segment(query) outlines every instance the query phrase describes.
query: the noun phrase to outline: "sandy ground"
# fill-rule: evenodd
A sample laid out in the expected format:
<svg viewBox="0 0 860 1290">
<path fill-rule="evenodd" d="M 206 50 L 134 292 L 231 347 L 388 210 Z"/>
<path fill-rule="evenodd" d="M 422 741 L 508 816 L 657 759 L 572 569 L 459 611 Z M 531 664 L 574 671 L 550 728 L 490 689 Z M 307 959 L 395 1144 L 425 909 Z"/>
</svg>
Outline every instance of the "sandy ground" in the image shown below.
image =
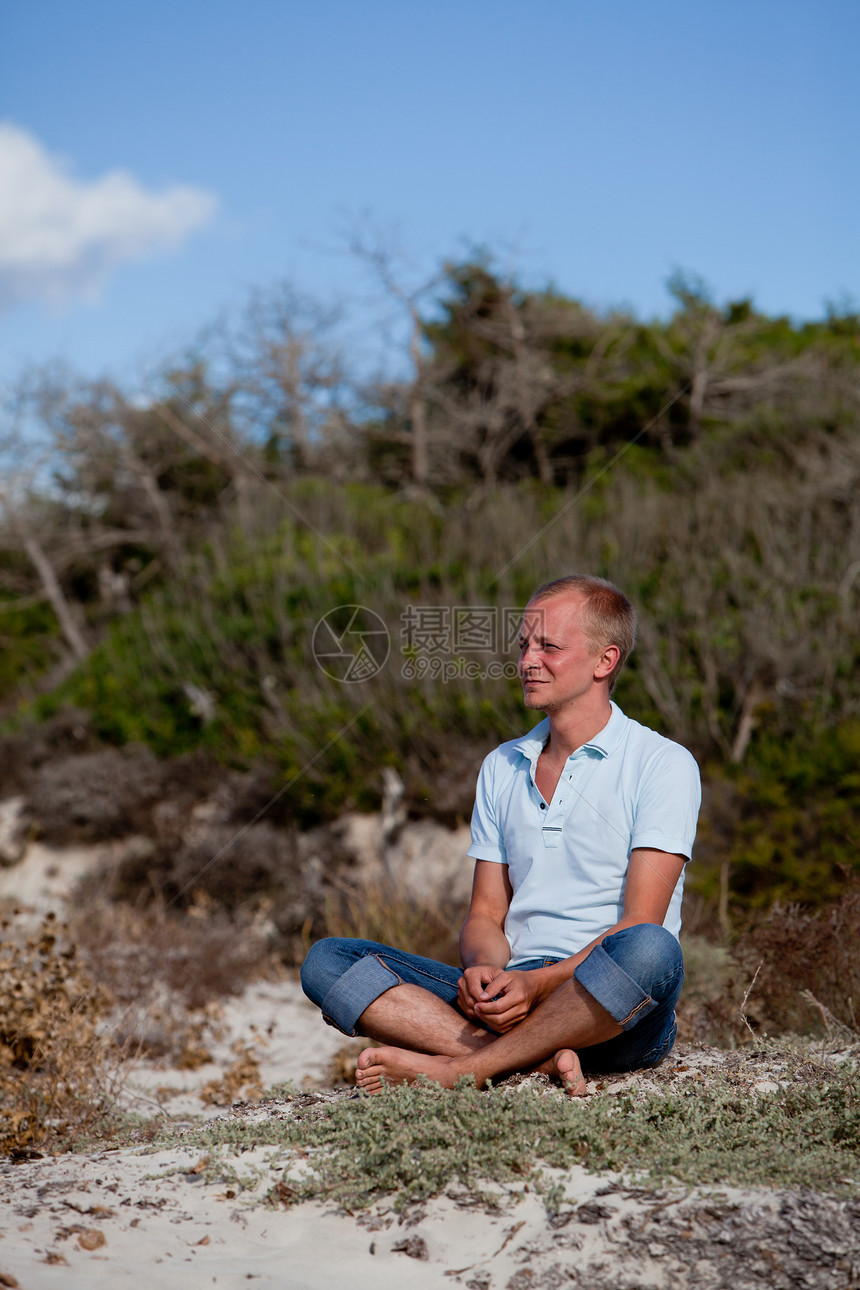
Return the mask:
<svg viewBox="0 0 860 1290">
<path fill-rule="evenodd" d="M 200 1148 L 190 1144 L 157 1151 L 143 1147 L 0 1161 L 0 1285 L 32 1290 L 149 1290 L 154 1285 L 190 1290 L 268 1285 L 283 1290 L 326 1290 L 331 1284 L 361 1290 L 462 1286 L 470 1290 L 549 1290 L 570 1286 L 592 1290 L 860 1290 L 860 1204 L 814 1195 L 726 1188 L 710 1194 L 636 1189 L 615 1176 L 586 1174 L 582 1168 L 546 1172 L 563 1182 L 567 1200 L 552 1218 L 533 1189 L 508 1188 L 490 1209 L 456 1184 L 445 1195 L 398 1215 L 385 1202 L 358 1216 L 315 1203 L 275 1209 L 261 1203 L 273 1180 L 266 1147 L 245 1152 L 238 1163 L 243 1176 L 261 1172 L 257 1189 L 241 1190 L 202 1177 Z M 345 1041 L 324 1024 L 293 979 L 255 983 L 223 1006 L 219 1037 L 210 1045 L 213 1061 L 193 1071 L 170 1070 L 142 1060 L 129 1067 L 122 1095 L 124 1105 L 147 1117 L 166 1113 L 179 1128 L 205 1117 L 285 1119 L 294 1104 L 283 1099 L 218 1107 L 200 1101 L 200 1089 L 231 1066 L 236 1042 L 253 1048 L 264 1088 L 290 1081 L 321 1101 L 359 1094 L 328 1085 L 329 1064 Z M 61 908 L 65 893 L 92 857 L 40 851 L 35 862 L 0 875 L 0 895 L 13 893 L 36 909 Z M 677 1048 L 669 1060 L 680 1078 L 707 1078 L 708 1067 L 726 1055 Z M 609 1096 L 631 1082 L 647 1086 L 644 1076 L 589 1085 L 589 1096 Z M 780 1072 L 763 1066 L 758 1088 L 774 1088 Z"/>
<path fill-rule="evenodd" d="M 471 1290 L 528 1290 L 572 1286 L 590 1290 L 723 1290 L 860 1287 L 860 1204 L 811 1195 L 729 1189 L 707 1194 L 636 1189 L 613 1175 L 590 1175 L 579 1167 L 546 1173 L 564 1183 L 566 1200 L 559 1214 L 551 1218 L 533 1189 L 505 1189 L 500 1205 L 488 1208 L 455 1183 L 444 1196 L 397 1214 L 385 1203 L 356 1216 L 319 1203 L 273 1208 L 260 1204 L 276 1176 L 267 1164 L 270 1147 L 246 1151 L 234 1164 L 244 1178 L 259 1172 L 260 1184 L 245 1191 L 201 1177 L 203 1151 L 192 1143 L 156 1151 L 145 1146 L 0 1163 L 0 1285 L 19 1285 L 24 1290 L 148 1290 L 154 1284 L 180 1288 L 270 1286 L 285 1290 L 324 1290 L 333 1283 L 360 1290 L 463 1286 Z M 268 1047 L 259 1050 L 264 1084 L 290 1079 L 321 1102 L 358 1093 L 325 1087 L 326 1068 L 343 1038 L 322 1023 L 293 980 L 257 983 L 227 1006 L 216 1056 L 226 1066 L 233 1042 L 265 1037 Z M 220 1067 L 217 1061 L 194 1072 L 170 1071 L 140 1062 L 129 1071 L 124 1097 L 142 1112 L 167 1111 L 182 1126 L 204 1115 L 233 1119 L 285 1119 L 295 1104 L 280 1098 L 219 1109 L 203 1105 L 195 1093 Z M 703 1078 L 720 1054 L 681 1049 L 669 1059 L 681 1078 Z M 610 1096 L 643 1076 L 588 1087 L 590 1096 Z M 763 1066 L 760 1087 L 772 1087 L 778 1072 Z"/>
<path fill-rule="evenodd" d="M 383 1207 L 358 1219 L 312 1203 L 286 1211 L 250 1207 L 222 1185 L 207 1185 L 191 1172 L 200 1152 L 174 1151 L 139 1156 L 123 1151 L 73 1159 L 66 1157 L 20 1165 L 6 1175 L 15 1195 L 3 1198 L 9 1226 L 0 1247 L 0 1267 L 26 1289 L 101 1290 L 157 1284 L 176 1288 L 266 1286 L 289 1290 L 318 1290 L 333 1284 L 361 1290 L 437 1289 L 444 1285 L 521 1290 L 538 1286 L 638 1287 L 819 1284 L 815 1281 L 738 1280 L 734 1258 L 722 1276 L 720 1243 L 732 1240 L 731 1216 L 746 1206 L 760 1225 L 766 1213 L 778 1219 L 779 1196 L 724 1192 L 719 1203 L 726 1215 L 716 1243 L 712 1238 L 715 1208 L 701 1199 L 638 1194 L 619 1189 L 614 1181 L 572 1169 L 565 1178 L 571 1206 L 551 1225 L 539 1199 L 529 1193 L 491 1213 L 466 1205 L 456 1191 L 408 1213 L 403 1221 Z M 262 1161 L 262 1153 L 250 1153 L 241 1159 L 245 1170 Z M 683 1261 L 673 1251 L 677 1231 L 686 1247 Z M 746 1249 L 746 1267 L 751 1271 L 758 1251 Z M 704 1243 L 717 1256 L 698 1257 Z M 668 1207 L 673 1209 L 673 1224 L 665 1222 Z M 853 1284 L 830 1278 L 828 1286 Z M 763 1270 L 776 1273 L 772 1259 Z"/>
<path fill-rule="evenodd" d="M 237 1287 L 253 1283 L 292 1290 L 346 1283 L 357 1290 L 481 1283 L 504 1286 L 542 1252 L 576 1256 L 570 1267 L 601 1257 L 604 1242 L 597 1223 L 580 1222 L 562 1243 L 549 1231 L 543 1205 L 531 1195 L 493 1215 L 460 1206 L 455 1193 L 410 1214 L 404 1223 L 383 1209 L 359 1220 L 312 1203 L 288 1211 L 252 1208 L 221 1185 L 208 1186 L 191 1173 L 200 1151 L 172 1151 L 140 1156 L 124 1151 L 79 1158 L 60 1157 L 17 1166 L 5 1176 L 14 1194 L 5 1196 L 3 1207 L 11 1219 L 0 1247 L 0 1268 L 30 1290 L 56 1286 L 108 1290 L 116 1286 Z M 574 1171 L 572 1190 L 582 1206 L 592 1203 L 606 1181 Z M 243 1170 L 252 1170 L 265 1153 L 247 1153 L 242 1159 Z M 612 1213 L 632 1203 L 613 1196 Z"/>
<path fill-rule="evenodd" d="M 172 1117 L 207 1118 L 222 1113 L 225 1107 L 202 1102 L 196 1094 L 207 1084 L 220 1078 L 236 1060 L 235 1047 L 242 1044 L 252 1050 L 257 1060 L 260 1086 L 267 1089 L 279 1084 L 316 1085 L 325 1081 L 333 1058 L 347 1043 L 343 1035 L 323 1022 L 317 1009 L 306 999 L 296 979 L 252 982 L 239 996 L 224 1000 L 219 1006 L 214 1038 L 206 1042 L 213 1060 L 191 1071 L 179 1070 L 144 1061 L 131 1064 L 122 1086 L 121 1101 L 126 1108 L 148 1117 L 165 1112 Z"/>
</svg>

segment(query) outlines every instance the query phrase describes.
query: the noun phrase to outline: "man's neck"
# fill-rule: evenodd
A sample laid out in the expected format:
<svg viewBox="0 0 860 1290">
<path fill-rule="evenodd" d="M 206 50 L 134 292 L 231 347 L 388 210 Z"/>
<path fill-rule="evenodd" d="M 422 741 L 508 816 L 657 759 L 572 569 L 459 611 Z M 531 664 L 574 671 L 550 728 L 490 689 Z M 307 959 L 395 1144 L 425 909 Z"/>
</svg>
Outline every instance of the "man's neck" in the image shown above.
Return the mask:
<svg viewBox="0 0 860 1290">
<path fill-rule="evenodd" d="M 562 761 L 598 735 L 608 722 L 612 712 L 608 694 L 601 694 L 584 708 L 567 709 L 548 713 L 550 724 L 550 735 L 545 747 L 552 752 L 553 758 Z"/>
</svg>

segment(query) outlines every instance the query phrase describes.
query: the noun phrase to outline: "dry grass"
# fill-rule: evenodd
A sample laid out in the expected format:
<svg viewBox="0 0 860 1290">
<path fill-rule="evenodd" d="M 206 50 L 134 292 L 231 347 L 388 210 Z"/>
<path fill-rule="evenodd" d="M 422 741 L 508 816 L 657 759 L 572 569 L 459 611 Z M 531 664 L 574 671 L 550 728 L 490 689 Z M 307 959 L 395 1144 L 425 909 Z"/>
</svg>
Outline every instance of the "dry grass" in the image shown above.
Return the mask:
<svg viewBox="0 0 860 1290">
<path fill-rule="evenodd" d="M 0 959 L 0 1102 L 3 1112 L 0 1151 L 22 1151 L 70 1144 L 110 1130 L 126 1058 L 147 1055 L 191 1070 L 212 1059 L 208 1044 L 219 1018 L 218 999 L 241 990 L 251 979 L 278 973 L 280 966 L 268 947 L 268 929 L 264 912 L 230 919 L 204 902 L 197 902 L 188 914 L 104 904 L 77 913 L 68 927 L 50 915 L 34 933 L 24 917 L 13 912 L 4 920 Z M 233 1100 L 243 1088 L 252 1095 L 260 1084 L 252 1053 L 243 1049 L 221 1079 L 213 1082 L 207 1092 L 213 1101 Z"/>
<path fill-rule="evenodd" d="M 238 1040 L 232 1047 L 235 1059 L 219 1078 L 209 1081 L 200 1092 L 201 1099 L 206 1105 L 231 1106 L 242 1096 L 249 1100 L 261 1097 L 263 1092 L 258 1059 L 251 1046 Z"/>
<path fill-rule="evenodd" d="M 740 1008 L 749 979 L 734 958 L 729 947 L 700 935 L 682 935 L 685 970 L 685 983 L 677 1009 L 678 1039 L 691 1044 L 733 1049 L 749 1041 L 749 1032 L 742 1019 Z"/>
<path fill-rule="evenodd" d="M 358 1059 L 363 1048 L 367 1046 L 365 1039 L 351 1039 L 336 1051 L 330 1062 L 324 1079 L 321 1083 L 328 1087 L 356 1086 L 356 1074 Z"/>
<path fill-rule="evenodd" d="M 407 947 L 411 953 L 453 964 L 459 963 L 459 934 L 467 909 L 458 902 L 443 899 L 431 905 L 416 900 L 393 882 L 370 885 L 359 892 L 352 887 L 342 886 L 326 898 L 323 913 L 324 930 L 320 935 L 350 937 L 379 941 L 385 944 Z"/>
</svg>

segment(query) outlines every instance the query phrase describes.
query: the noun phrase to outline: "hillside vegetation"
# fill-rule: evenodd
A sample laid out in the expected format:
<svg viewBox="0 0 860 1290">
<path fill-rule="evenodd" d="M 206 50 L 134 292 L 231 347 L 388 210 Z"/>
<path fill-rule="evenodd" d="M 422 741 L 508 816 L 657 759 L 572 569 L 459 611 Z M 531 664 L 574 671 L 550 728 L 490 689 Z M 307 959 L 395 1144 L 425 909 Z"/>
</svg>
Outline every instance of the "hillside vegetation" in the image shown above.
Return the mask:
<svg viewBox="0 0 860 1290">
<path fill-rule="evenodd" d="M 203 754 L 232 769 L 255 769 L 280 796 L 272 823 L 305 826 L 379 804 L 384 766 L 399 771 L 411 814 L 466 818 L 480 756 L 527 725 L 510 664 L 509 627 L 535 584 L 569 571 L 594 571 L 623 587 L 641 610 L 640 641 L 615 696 L 627 712 L 691 747 L 703 766 L 706 794 L 694 884 L 705 910 L 736 911 L 786 900 L 833 901 L 857 859 L 860 735 L 857 626 L 860 601 L 860 319 L 843 311 L 807 325 L 759 314 L 747 300 L 717 306 L 698 283 L 677 279 L 672 317 L 647 323 L 621 313 L 602 316 L 552 291 L 527 292 L 481 260 L 447 266 L 434 299 L 411 306 L 409 371 L 371 383 L 353 380 L 330 319 L 287 291 L 259 295 L 242 318 L 153 379 L 147 398 L 52 371 L 28 378 L 7 408 L 6 475 L 0 534 L 0 689 L 8 739 L 74 709 L 98 745 L 144 744 L 160 757 Z M 368 679 L 349 684 L 328 675 L 314 658 L 314 633 L 326 613 L 349 604 L 374 612 L 386 626 L 391 653 Z M 472 606 L 495 626 L 481 648 L 454 639 L 454 612 Z"/>
</svg>

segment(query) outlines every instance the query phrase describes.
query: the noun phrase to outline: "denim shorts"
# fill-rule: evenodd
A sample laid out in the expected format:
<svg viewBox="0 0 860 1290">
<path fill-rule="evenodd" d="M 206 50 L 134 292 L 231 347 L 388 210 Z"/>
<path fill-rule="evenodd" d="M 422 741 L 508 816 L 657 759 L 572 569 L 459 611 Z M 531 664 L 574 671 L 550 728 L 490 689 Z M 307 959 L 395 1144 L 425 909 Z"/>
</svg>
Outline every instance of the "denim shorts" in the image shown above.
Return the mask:
<svg viewBox="0 0 860 1290">
<path fill-rule="evenodd" d="M 676 1033 L 674 1008 L 683 982 L 684 972 L 680 944 L 663 926 L 645 924 L 623 929 L 605 938 L 574 971 L 575 980 L 620 1024 L 623 1033 L 603 1043 L 577 1050 L 584 1072 L 617 1072 L 659 1065 L 671 1049 Z M 407 953 L 377 942 L 344 938 L 327 938 L 313 945 L 300 971 L 304 993 L 320 1008 L 326 1021 L 347 1035 L 355 1036 L 359 1018 L 374 1000 L 390 988 L 407 982 L 424 988 L 457 1009 L 457 987 L 463 969 Z M 516 970 L 528 971 L 562 961 L 563 956 L 536 959 L 518 964 Z"/>
</svg>

